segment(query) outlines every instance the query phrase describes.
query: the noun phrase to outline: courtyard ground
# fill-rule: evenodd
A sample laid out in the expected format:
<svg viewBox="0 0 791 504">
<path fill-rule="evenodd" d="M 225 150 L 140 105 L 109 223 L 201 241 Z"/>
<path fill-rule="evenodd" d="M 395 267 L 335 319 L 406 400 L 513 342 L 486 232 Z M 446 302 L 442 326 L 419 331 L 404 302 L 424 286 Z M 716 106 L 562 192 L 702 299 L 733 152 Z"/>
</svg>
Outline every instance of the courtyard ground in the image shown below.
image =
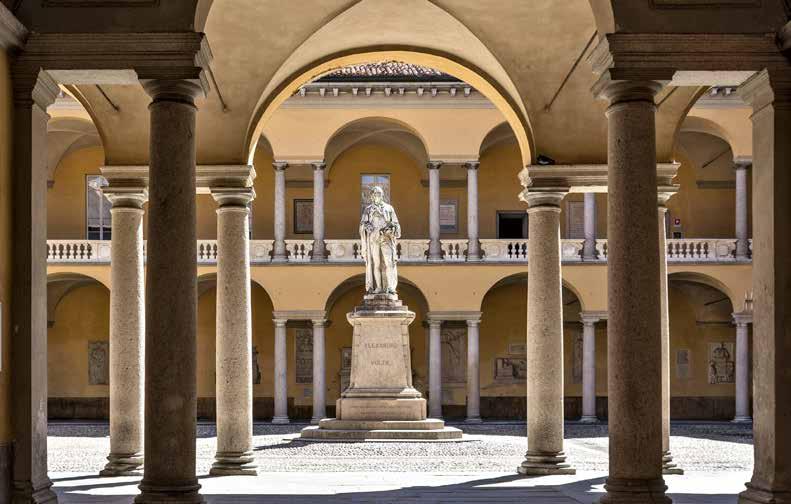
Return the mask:
<svg viewBox="0 0 791 504">
<path fill-rule="evenodd" d="M 278 425 L 256 424 L 254 430 L 254 448 L 259 469 L 259 477 L 208 477 L 216 444 L 214 424 L 198 424 L 197 469 L 207 501 L 213 504 L 257 502 L 274 503 L 379 503 L 528 502 L 560 504 L 595 502 L 602 494 L 607 468 L 607 425 L 566 424 L 566 448 L 569 462 L 577 469 L 577 476 L 526 478 L 514 474 L 526 450 L 525 426 L 520 423 L 457 424 L 465 433 L 465 441 L 438 443 L 327 443 L 305 442 L 295 439 L 304 424 Z M 671 447 L 676 463 L 687 472 L 682 476 L 665 476 L 675 503 L 736 503 L 736 496 L 750 476 L 753 460 L 752 433 L 750 426 L 725 423 L 673 423 Z M 138 478 L 99 478 L 95 476 L 104 465 L 109 449 L 108 424 L 70 423 L 49 424 L 49 469 L 61 503 L 129 503 L 137 492 Z"/>
</svg>

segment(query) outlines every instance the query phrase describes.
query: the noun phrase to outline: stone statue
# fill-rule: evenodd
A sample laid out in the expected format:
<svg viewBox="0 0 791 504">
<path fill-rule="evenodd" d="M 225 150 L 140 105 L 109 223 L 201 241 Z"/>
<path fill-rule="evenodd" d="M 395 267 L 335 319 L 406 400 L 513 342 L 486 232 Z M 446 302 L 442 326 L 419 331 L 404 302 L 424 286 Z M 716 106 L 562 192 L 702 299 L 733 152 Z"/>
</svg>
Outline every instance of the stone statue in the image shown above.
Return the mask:
<svg viewBox="0 0 791 504">
<path fill-rule="evenodd" d="M 397 284 L 397 240 L 401 235 L 401 229 L 394 208 L 383 201 L 384 193 L 381 187 L 375 185 L 371 190 L 371 203 L 365 207 L 361 218 L 360 229 L 361 245 L 366 267 L 366 293 L 371 294 L 386 294 L 395 295 Z"/>
</svg>

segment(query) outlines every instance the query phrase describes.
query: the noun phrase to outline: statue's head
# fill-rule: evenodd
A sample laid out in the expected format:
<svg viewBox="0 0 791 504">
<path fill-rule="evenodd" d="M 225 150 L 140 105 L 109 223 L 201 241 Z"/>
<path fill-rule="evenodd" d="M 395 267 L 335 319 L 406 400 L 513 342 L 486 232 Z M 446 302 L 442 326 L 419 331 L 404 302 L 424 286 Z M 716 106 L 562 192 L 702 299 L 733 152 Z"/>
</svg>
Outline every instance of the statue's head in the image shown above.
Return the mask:
<svg viewBox="0 0 791 504">
<path fill-rule="evenodd" d="M 375 186 L 371 188 L 371 200 L 376 204 L 382 204 L 384 197 L 384 193 L 383 189 L 379 186 Z"/>
</svg>

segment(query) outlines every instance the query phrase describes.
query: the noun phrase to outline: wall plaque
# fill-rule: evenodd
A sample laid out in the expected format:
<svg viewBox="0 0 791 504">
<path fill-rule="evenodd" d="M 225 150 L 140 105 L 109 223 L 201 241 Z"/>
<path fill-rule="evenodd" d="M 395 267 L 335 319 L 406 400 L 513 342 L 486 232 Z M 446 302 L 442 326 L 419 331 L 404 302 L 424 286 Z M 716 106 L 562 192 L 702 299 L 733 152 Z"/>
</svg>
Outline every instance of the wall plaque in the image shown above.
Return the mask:
<svg viewBox="0 0 791 504">
<path fill-rule="evenodd" d="M 296 360 L 296 384 L 312 384 L 312 371 L 313 341 L 312 329 L 306 328 L 298 328 L 296 331 L 296 350 L 295 354 Z"/>
<path fill-rule="evenodd" d="M 253 346 L 252 351 L 252 372 L 253 384 L 261 384 L 261 373 L 258 360 L 259 354 L 258 349 L 257 351 L 257 346 Z"/>
<path fill-rule="evenodd" d="M 729 384 L 735 382 L 734 344 L 732 343 L 720 342 L 722 343 L 709 343 L 709 370 L 708 375 L 710 384 Z"/>
<path fill-rule="evenodd" d="M 523 383 L 526 379 L 526 358 L 520 358 L 509 357 L 505 358 L 495 358 L 495 380 L 502 383 Z"/>
<path fill-rule="evenodd" d="M 313 231 L 313 199 L 295 199 L 293 203 L 293 232 L 296 234 L 311 234 Z"/>
<path fill-rule="evenodd" d="M 577 384 L 582 383 L 583 367 L 583 337 L 580 333 L 574 336 L 573 342 L 572 357 L 573 362 L 572 369 L 572 383 Z"/>
<path fill-rule="evenodd" d="M 88 376 L 90 385 L 109 385 L 109 341 L 89 341 L 88 346 Z"/>
<path fill-rule="evenodd" d="M 690 349 L 678 349 L 676 353 L 676 375 L 678 379 L 684 380 L 689 379 L 690 373 Z"/>
<path fill-rule="evenodd" d="M 441 365 L 443 385 L 466 384 L 467 355 L 466 328 L 451 328 L 442 328 L 441 335 L 441 355 L 442 361 Z"/>
<path fill-rule="evenodd" d="M 457 210 L 458 204 L 457 200 L 453 199 L 445 199 L 440 201 L 439 215 L 440 227 L 441 232 L 453 233 L 458 232 L 458 214 Z"/>
</svg>

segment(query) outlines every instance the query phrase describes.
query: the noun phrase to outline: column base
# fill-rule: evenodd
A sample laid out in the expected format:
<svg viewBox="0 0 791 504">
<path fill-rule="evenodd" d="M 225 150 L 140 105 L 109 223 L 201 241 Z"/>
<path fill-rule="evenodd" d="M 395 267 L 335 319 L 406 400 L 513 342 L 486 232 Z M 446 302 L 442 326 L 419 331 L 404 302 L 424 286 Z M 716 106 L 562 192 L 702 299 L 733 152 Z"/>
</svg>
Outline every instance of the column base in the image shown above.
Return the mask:
<svg viewBox="0 0 791 504">
<path fill-rule="evenodd" d="M 770 489 L 761 489 L 748 482 L 746 485 L 747 489 L 739 494 L 738 504 L 791 504 L 791 492 L 785 491 L 774 491 Z"/>
<path fill-rule="evenodd" d="M 327 418 L 326 414 L 321 416 L 316 417 L 312 417 L 310 423 L 313 425 L 318 425 L 322 419 Z"/>
<path fill-rule="evenodd" d="M 253 451 L 247 451 L 245 452 L 217 452 L 215 456 L 216 461 L 212 466 L 209 473 L 214 476 L 248 475 L 253 476 L 257 476 L 257 467 L 254 463 Z"/>
<path fill-rule="evenodd" d="M 287 256 L 283 255 L 285 256 L 273 256 L 271 263 L 284 263 L 288 262 Z"/>
<path fill-rule="evenodd" d="M 735 423 L 752 423 L 753 421 L 752 417 L 748 416 L 737 416 L 730 422 Z"/>
<path fill-rule="evenodd" d="M 30 481 L 14 481 L 12 485 L 11 502 L 17 503 L 18 502 L 28 504 L 36 504 L 57 503 L 57 496 L 51 489 L 52 483 L 47 476 L 43 482 L 39 482 L 35 488 Z"/>
<path fill-rule="evenodd" d="M 516 469 L 518 473 L 524 475 L 535 475 L 539 476 L 548 475 L 571 475 L 576 474 L 576 469 L 565 463 L 566 458 L 564 452 L 548 453 L 532 453 L 528 450 L 525 461 Z"/>
<path fill-rule="evenodd" d="M 480 416 L 476 416 L 470 417 L 468 416 L 465 420 L 464 422 L 468 424 L 481 424 L 482 422 L 482 418 L 481 420 Z"/>
<path fill-rule="evenodd" d="M 143 473 L 142 468 L 144 461 L 142 453 L 122 454 L 111 453 L 107 458 L 108 462 L 104 468 L 99 472 L 100 476 L 105 477 L 130 476 L 142 476 Z"/>
<path fill-rule="evenodd" d="M 141 494 L 136 497 L 134 501 L 135 504 L 170 504 L 174 503 L 191 504 L 201 504 L 205 503 L 204 497 L 199 494 L 201 486 L 196 480 L 180 485 L 165 486 L 146 483 L 144 479 L 139 486 Z"/>
<path fill-rule="evenodd" d="M 482 259 L 479 253 L 475 255 L 468 255 L 466 259 L 468 263 L 469 262 L 480 262 Z"/>
<path fill-rule="evenodd" d="M 663 453 L 662 458 L 662 473 L 666 475 L 683 475 L 685 471 L 672 462 L 674 458 L 669 450 Z"/>
<path fill-rule="evenodd" d="M 272 418 L 271 423 L 274 424 L 289 424 L 290 422 L 288 417 L 286 416 L 276 416 Z"/>
<path fill-rule="evenodd" d="M 599 420 L 597 416 L 589 416 L 585 415 L 587 416 L 582 416 L 579 421 L 581 423 L 592 424 L 599 423 Z"/>
<path fill-rule="evenodd" d="M 429 256 L 428 258 L 428 262 L 441 262 L 443 261 L 443 257 L 441 256 Z"/>
<path fill-rule="evenodd" d="M 604 486 L 607 493 L 598 501 L 602 504 L 642 504 L 648 502 L 655 504 L 671 504 L 672 500 L 664 494 L 667 488 L 662 478 L 650 480 L 640 479 L 625 479 L 608 477 Z"/>
</svg>

